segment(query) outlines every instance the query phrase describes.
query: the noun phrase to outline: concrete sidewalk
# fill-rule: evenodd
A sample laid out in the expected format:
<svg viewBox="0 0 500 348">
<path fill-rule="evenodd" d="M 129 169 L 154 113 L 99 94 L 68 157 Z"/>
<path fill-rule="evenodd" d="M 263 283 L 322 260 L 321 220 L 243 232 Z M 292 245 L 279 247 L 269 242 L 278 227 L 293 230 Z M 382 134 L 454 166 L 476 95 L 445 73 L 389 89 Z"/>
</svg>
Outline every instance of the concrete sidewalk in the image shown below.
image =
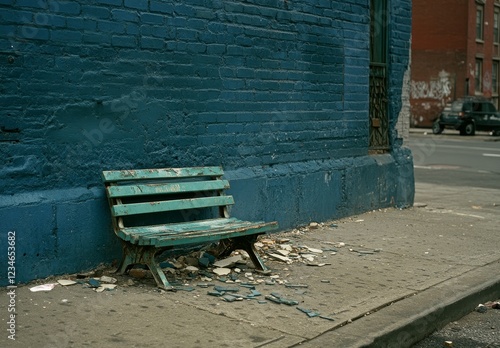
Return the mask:
<svg viewBox="0 0 500 348">
<path fill-rule="evenodd" d="M 276 253 L 281 248 L 310 254 L 311 261 L 285 263 L 269 257 L 265 263 L 273 270 L 271 277 L 262 276 L 243 265 L 236 265 L 243 271 L 232 274 L 239 282 L 229 284 L 203 275 L 184 281 L 177 292 L 157 291 L 151 278 L 133 279 L 128 276 L 118 277 L 117 289 L 99 293 L 80 284 L 65 287 L 58 285 L 49 292 L 30 292 L 29 287 L 71 276 L 57 277 L 18 287 L 16 291 L 16 341 L 9 340 L 7 330 L 1 330 L 0 347 L 231 347 L 407 347 L 435 329 L 471 311 L 478 303 L 498 298 L 500 294 L 499 251 L 500 190 L 473 189 L 467 192 L 453 188 L 417 183 L 416 207 L 404 210 L 388 209 L 323 223 L 317 228 L 305 228 L 271 236 L 262 245 L 262 254 Z M 247 295 L 254 288 L 254 298 L 231 302 L 206 294 L 216 286 L 239 287 L 238 294 Z M 4 329 L 8 328 L 8 296 L 2 296 L 0 318 Z M 280 304 L 272 301 L 279 297 L 288 300 Z"/>
</svg>

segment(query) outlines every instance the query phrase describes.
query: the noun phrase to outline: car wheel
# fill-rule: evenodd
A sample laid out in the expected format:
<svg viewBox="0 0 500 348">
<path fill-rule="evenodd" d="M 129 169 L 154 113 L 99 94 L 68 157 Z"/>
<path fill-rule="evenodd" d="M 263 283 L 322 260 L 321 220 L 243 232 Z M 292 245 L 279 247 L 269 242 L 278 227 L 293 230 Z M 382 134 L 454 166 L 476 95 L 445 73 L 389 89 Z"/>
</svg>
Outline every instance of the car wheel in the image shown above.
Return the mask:
<svg viewBox="0 0 500 348">
<path fill-rule="evenodd" d="M 460 130 L 460 134 L 463 135 L 469 135 L 471 136 L 475 134 L 475 127 L 474 123 L 470 122 L 469 122 Z"/>
<path fill-rule="evenodd" d="M 439 122 L 435 122 L 432 127 L 432 130 L 433 134 L 441 134 L 443 132 L 444 128 Z"/>
</svg>

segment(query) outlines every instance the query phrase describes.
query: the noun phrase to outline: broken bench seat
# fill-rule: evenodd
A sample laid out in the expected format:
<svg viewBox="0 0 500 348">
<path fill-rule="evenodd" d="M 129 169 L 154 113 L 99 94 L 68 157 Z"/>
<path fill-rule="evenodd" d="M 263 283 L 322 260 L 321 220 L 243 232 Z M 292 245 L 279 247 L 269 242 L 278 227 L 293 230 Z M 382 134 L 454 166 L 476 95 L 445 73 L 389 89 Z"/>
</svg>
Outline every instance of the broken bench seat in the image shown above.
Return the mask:
<svg viewBox="0 0 500 348">
<path fill-rule="evenodd" d="M 259 235 L 273 231 L 278 228 L 277 222 L 260 222 L 243 221 L 229 216 L 228 207 L 234 203 L 233 197 L 224 193 L 229 187 L 229 181 L 222 179 L 223 171 L 221 167 L 189 167 L 187 168 L 172 168 L 129 170 L 117 170 L 103 171 L 102 175 L 110 207 L 114 232 L 121 239 L 123 247 L 123 256 L 117 272 L 126 273 L 134 264 L 144 264 L 149 268 L 158 286 L 168 290 L 172 289 L 157 261 L 157 256 L 169 249 L 183 245 L 219 242 L 223 244 L 225 256 L 235 249 L 242 249 L 246 251 L 257 269 L 263 271 L 269 271 L 256 251 L 254 244 Z"/>
</svg>

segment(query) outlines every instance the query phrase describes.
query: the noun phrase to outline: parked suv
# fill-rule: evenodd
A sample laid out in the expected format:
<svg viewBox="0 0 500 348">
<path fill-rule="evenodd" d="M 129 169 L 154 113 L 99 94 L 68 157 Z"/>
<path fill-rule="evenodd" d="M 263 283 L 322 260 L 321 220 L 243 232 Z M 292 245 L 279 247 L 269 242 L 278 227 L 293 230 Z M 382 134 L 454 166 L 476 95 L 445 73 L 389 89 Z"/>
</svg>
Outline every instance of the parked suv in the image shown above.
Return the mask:
<svg viewBox="0 0 500 348">
<path fill-rule="evenodd" d="M 438 118 L 434 121 L 432 129 L 434 134 L 440 134 L 446 128 L 450 128 L 459 130 L 461 135 L 474 135 L 476 130 L 493 132 L 494 135 L 500 135 L 500 114 L 492 102 L 487 99 L 478 97 L 465 97 L 467 98 L 458 99 L 447 105 Z"/>
</svg>

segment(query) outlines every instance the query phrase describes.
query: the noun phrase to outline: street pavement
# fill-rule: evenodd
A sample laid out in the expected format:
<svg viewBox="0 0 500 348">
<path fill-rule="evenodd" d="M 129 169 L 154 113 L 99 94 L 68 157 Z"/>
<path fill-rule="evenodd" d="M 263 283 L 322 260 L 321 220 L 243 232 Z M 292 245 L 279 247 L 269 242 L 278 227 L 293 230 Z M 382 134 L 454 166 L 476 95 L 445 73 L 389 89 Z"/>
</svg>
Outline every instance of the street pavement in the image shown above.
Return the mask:
<svg viewBox="0 0 500 348">
<path fill-rule="evenodd" d="M 436 183 L 440 182 L 461 189 L 472 186 L 489 188 L 500 187 L 498 174 L 500 169 L 498 155 L 500 137 L 487 134 L 479 134 L 473 137 L 463 137 L 451 131 L 439 136 L 431 134 L 424 135 L 425 129 L 413 129 L 409 144 L 414 154 L 420 154 L 421 163 L 415 163 L 415 177 L 418 182 Z M 447 345 L 456 348 L 485 348 L 500 347 L 500 310 L 491 307 L 492 301 L 498 301 L 500 296 L 498 295 L 484 304 L 487 306 L 480 306 L 459 320 L 453 321 L 441 329 L 437 330 L 428 337 L 414 345 L 413 348 L 429 348 L 442 347 Z M 434 144 L 436 148 L 429 147 L 429 141 Z M 478 154 L 470 155 L 475 149 Z M 430 156 L 422 156 L 431 152 Z"/>
<path fill-rule="evenodd" d="M 240 263 L 232 266 L 232 273 L 225 278 L 234 282 L 222 282 L 211 270 L 195 271 L 184 268 L 166 273 L 170 279 L 176 274 L 178 292 L 159 291 L 151 277 L 116 276 L 110 268 L 101 268 L 92 275 L 117 277 L 116 290 L 98 292 L 88 286 L 86 277 L 78 281 L 85 283 L 68 286 L 57 285 L 50 291 L 32 292 L 29 288 L 63 279 L 76 279 L 76 275 L 61 275 L 18 286 L 15 290 L 15 340 L 9 339 L 9 296 L 0 298 L 1 347 L 171 347 L 409 347 L 439 328 L 471 312 L 478 304 L 500 297 L 500 263 L 499 242 L 500 190 L 473 188 L 466 190 L 432 184 L 416 183 L 416 206 L 406 209 L 382 209 L 268 236 L 261 241 L 259 249 L 273 273 L 265 276 L 253 271 L 247 264 Z M 226 287 L 227 295 L 237 287 L 239 296 L 212 296 L 217 286 Z M 288 262 L 279 261 L 275 254 L 284 250 L 292 250 Z M 185 258 L 179 257 L 174 261 L 181 263 Z"/>
<path fill-rule="evenodd" d="M 477 308 L 486 308 L 486 311 L 475 310 L 459 320 L 450 323 L 443 328 L 438 330 L 425 339 L 413 346 L 413 348 L 432 348 L 449 346 L 455 348 L 500 348 L 499 336 L 500 330 L 500 310 L 496 308 L 490 308 L 491 302 Z"/>
</svg>

